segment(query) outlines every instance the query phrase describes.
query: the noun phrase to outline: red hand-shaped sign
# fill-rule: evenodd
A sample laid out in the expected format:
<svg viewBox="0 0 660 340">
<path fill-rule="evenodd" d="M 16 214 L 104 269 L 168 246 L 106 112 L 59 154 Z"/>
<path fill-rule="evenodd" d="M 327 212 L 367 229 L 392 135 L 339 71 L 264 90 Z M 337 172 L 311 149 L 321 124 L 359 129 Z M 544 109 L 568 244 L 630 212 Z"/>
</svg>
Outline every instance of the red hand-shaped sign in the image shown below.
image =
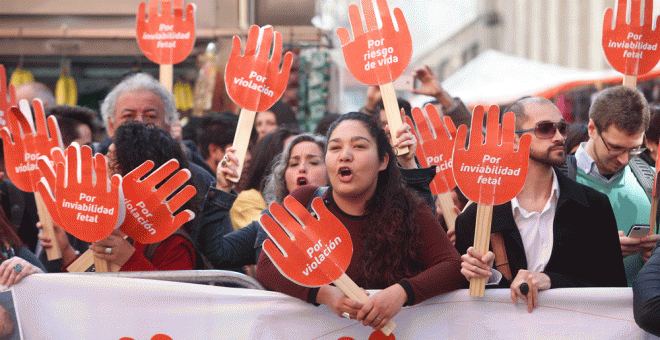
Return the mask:
<svg viewBox="0 0 660 340">
<path fill-rule="evenodd" d="M 41 101 L 37 98 L 33 103 L 36 122 L 36 133 L 27 115 L 31 115 L 27 101 L 21 101 L 22 111 L 15 107 L 11 107 L 8 115 L 9 129 L 5 127 L 0 131 L 3 141 L 5 161 L 7 173 L 14 184 L 20 189 L 27 192 L 35 192 L 37 183 L 41 176 L 37 165 L 37 161 L 40 155 L 50 156 L 52 148 L 61 148 L 62 143 L 56 118 L 51 116 L 46 119 Z"/>
<path fill-rule="evenodd" d="M 176 64 L 187 58 L 193 48 L 195 40 L 195 13 L 196 7 L 193 3 L 186 6 L 186 18 L 183 17 L 183 0 L 173 0 L 174 8 L 174 16 L 171 12 L 171 0 L 160 0 L 162 4 L 160 16 L 158 13 L 158 8 L 159 0 L 149 0 L 149 7 L 148 20 L 145 19 L 145 10 L 146 4 L 141 2 L 138 9 L 136 31 L 138 43 L 143 53 L 153 62 L 159 64 Z"/>
<path fill-rule="evenodd" d="M 173 215 L 176 211 L 196 194 L 196 190 L 192 185 L 188 185 L 170 199 L 166 200 L 169 196 L 180 188 L 190 177 L 190 171 L 186 169 L 178 170 L 179 164 L 176 160 L 172 159 L 147 176 L 146 178 L 142 179 L 154 166 L 153 161 L 147 161 L 123 177 L 122 185 L 126 210 L 126 217 L 120 228 L 126 235 L 143 244 L 159 242 L 168 237 L 182 225 L 194 218 L 194 213 L 188 209 Z M 177 172 L 157 189 L 155 187 L 175 172 Z"/>
<path fill-rule="evenodd" d="M 429 127 L 421 109 L 417 107 L 413 108 L 412 113 L 419 135 L 419 139 L 416 154 L 421 166 L 428 167 L 432 165 L 436 165 L 436 175 L 430 186 L 433 195 L 437 194 L 447 192 L 456 186 L 453 173 L 452 157 L 454 146 L 454 139 L 456 135 L 456 129 L 450 117 L 444 117 L 444 123 L 447 128 L 447 132 L 434 106 L 429 103 L 425 108 L 432 125 L 433 126 Z M 408 125 L 413 126 L 408 116 Z"/>
<path fill-rule="evenodd" d="M 66 163 L 60 163 L 56 165 L 56 186 L 55 195 L 57 207 L 62 228 L 83 241 L 94 242 L 106 237 L 123 222 L 125 209 L 120 194 L 121 179 L 120 175 L 114 175 L 108 183 L 106 161 L 103 155 L 97 154 L 93 158 L 91 148 L 87 146 L 79 147 L 76 142 L 67 148 Z"/>
<path fill-rule="evenodd" d="M 457 184 L 466 197 L 475 202 L 486 205 L 498 205 L 510 201 L 521 191 L 526 179 L 528 164 L 529 148 L 531 140 L 530 134 L 521 136 L 517 152 L 514 150 L 515 120 L 514 114 L 510 112 L 504 115 L 501 134 L 499 130 L 499 108 L 494 105 L 490 107 L 487 116 L 486 136 L 484 144 L 481 128 L 483 124 L 484 107 L 480 105 L 473 110 L 472 124 L 469 147 L 465 150 L 465 141 L 467 133 L 467 127 L 463 125 L 459 127 L 455 143 L 453 156 L 454 176 Z"/>
<path fill-rule="evenodd" d="M 635 76 L 642 75 L 649 72 L 658 62 L 660 58 L 660 33 L 652 29 L 653 23 L 653 0 L 645 0 L 643 26 L 640 21 L 641 0 L 631 0 L 631 24 L 626 24 L 627 0 L 618 0 L 618 7 L 615 28 L 612 29 L 613 10 L 608 7 L 605 13 L 603 23 L 602 46 L 607 59 L 614 69 L 626 75 Z M 660 23 L 660 19 L 656 17 L 656 30 Z"/>
<path fill-rule="evenodd" d="M 66 165 L 66 158 L 64 155 L 62 150 L 58 148 L 54 148 L 51 154 L 53 161 L 45 155 L 41 155 L 38 160 L 39 172 L 43 175 L 37 183 L 37 189 L 41 196 L 51 218 L 59 227 L 65 224 L 63 222 L 60 218 L 55 195 L 55 190 L 57 183 L 55 168 L 58 164 Z"/>
<path fill-rule="evenodd" d="M 14 86 L 10 84 L 8 86 L 7 81 L 6 74 L 4 65 L 0 64 L 0 128 L 7 126 L 7 118 L 9 110 L 12 106 L 17 106 L 16 97 Z"/>
<path fill-rule="evenodd" d="M 229 95 L 236 104 L 245 109 L 252 111 L 264 111 L 271 107 L 283 94 L 287 85 L 293 56 L 291 52 L 286 52 L 281 72 L 279 68 L 282 55 L 282 35 L 278 32 L 274 32 L 272 27 L 268 26 L 263 29 L 263 34 L 260 44 L 259 39 L 260 30 L 258 26 L 250 26 L 245 53 L 241 56 L 241 42 L 239 37 L 234 36 L 232 50 L 225 70 L 225 84 Z M 269 57 L 271 44 L 274 44 L 271 61 Z"/>
<path fill-rule="evenodd" d="M 412 39 L 405 19 L 401 10 L 395 7 L 393 11 L 399 28 L 396 32 L 386 0 L 377 0 L 377 4 L 383 26 L 379 30 L 372 0 L 361 0 L 362 9 L 364 13 L 367 29 L 365 33 L 357 4 L 349 6 L 349 17 L 354 38 L 351 42 L 348 30 L 344 27 L 337 29 L 337 35 L 339 36 L 346 64 L 352 75 L 362 83 L 370 85 L 382 85 L 391 82 L 399 77 L 406 69 L 412 56 Z"/>
<path fill-rule="evenodd" d="M 262 214 L 259 221 L 271 238 L 263 242 L 263 249 L 281 273 L 292 281 L 304 286 L 317 287 L 334 281 L 342 275 L 350 263 L 353 251 L 352 241 L 349 233 L 340 221 L 328 211 L 321 198 L 316 197 L 312 203 L 313 210 L 320 219 L 314 218 L 302 205 L 291 196 L 287 196 L 284 200 L 284 208 L 276 203 L 270 204 L 269 211 L 275 219 L 266 214 Z"/>
</svg>

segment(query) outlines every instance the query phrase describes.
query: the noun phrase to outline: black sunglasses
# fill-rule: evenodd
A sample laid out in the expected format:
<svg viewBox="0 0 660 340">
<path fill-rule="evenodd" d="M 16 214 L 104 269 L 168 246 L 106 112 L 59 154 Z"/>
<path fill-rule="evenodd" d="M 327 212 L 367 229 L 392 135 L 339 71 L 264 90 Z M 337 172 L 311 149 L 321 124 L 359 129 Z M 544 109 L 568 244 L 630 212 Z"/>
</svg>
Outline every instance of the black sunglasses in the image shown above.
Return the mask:
<svg viewBox="0 0 660 340">
<path fill-rule="evenodd" d="M 567 123 L 562 121 L 557 123 L 551 122 L 541 122 L 537 123 L 533 129 L 519 130 L 514 131 L 517 133 L 522 133 L 534 131 L 537 138 L 542 139 L 547 139 L 551 138 L 555 135 L 557 130 L 558 130 L 561 135 L 565 137 L 567 135 L 568 125 Z"/>
</svg>

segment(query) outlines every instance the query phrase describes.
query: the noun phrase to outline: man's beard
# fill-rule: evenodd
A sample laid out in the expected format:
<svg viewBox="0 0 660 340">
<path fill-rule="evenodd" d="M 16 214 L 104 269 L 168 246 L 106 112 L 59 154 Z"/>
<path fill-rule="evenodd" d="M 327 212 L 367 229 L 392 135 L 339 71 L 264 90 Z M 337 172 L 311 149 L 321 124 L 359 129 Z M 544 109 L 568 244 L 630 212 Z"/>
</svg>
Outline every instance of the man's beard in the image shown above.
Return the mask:
<svg viewBox="0 0 660 340">
<path fill-rule="evenodd" d="M 559 166 L 563 165 L 566 161 L 566 148 L 565 144 L 561 143 L 562 144 L 556 144 L 550 147 L 543 152 L 539 152 L 537 153 L 530 149 L 530 159 L 534 160 L 540 163 L 552 166 Z M 560 146 L 564 149 L 561 153 L 556 148 Z M 555 154 L 553 157 L 553 153 Z"/>
</svg>

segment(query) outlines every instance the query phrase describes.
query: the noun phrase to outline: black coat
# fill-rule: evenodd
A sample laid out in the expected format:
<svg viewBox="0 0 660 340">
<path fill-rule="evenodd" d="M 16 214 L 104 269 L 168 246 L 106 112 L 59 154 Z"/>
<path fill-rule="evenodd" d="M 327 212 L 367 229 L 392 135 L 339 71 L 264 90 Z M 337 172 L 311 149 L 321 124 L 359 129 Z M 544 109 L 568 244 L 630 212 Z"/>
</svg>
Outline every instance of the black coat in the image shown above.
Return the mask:
<svg viewBox="0 0 660 340">
<path fill-rule="evenodd" d="M 633 307 L 635 320 L 640 327 L 646 331 L 660 337 L 660 250 L 659 243 L 648 261 L 640 271 L 632 287 L 633 293 Z"/>
<path fill-rule="evenodd" d="M 615 217 L 607 196 L 593 189 L 573 181 L 555 168 L 559 186 L 559 197 L 553 225 L 553 247 L 550 259 L 543 272 L 551 278 L 551 288 L 572 287 L 627 287 L 627 284 Z M 511 272 L 514 278 L 520 269 L 527 269 L 527 261 L 520 233 L 514 221 L 511 202 L 493 207 L 491 232 L 502 232 Z M 477 204 L 472 204 L 456 219 L 456 247 L 460 254 L 465 254 L 474 241 L 474 231 Z M 510 282 L 503 277 L 498 288 L 509 288 Z"/>
</svg>

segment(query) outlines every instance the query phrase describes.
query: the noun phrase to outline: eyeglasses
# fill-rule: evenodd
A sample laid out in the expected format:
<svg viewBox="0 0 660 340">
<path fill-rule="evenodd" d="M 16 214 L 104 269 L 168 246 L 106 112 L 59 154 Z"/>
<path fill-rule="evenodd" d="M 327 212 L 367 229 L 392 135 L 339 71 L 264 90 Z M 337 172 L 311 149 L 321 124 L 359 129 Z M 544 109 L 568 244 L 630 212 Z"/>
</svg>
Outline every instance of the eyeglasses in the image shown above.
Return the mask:
<svg viewBox="0 0 660 340">
<path fill-rule="evenodd" d="M 540 139 L 548 139 L 554 137 L 557 131 L 557 129 L 562 136 L 566 137 L 568 128 L 568 124 L 562 121 L 557 123 L 551 122 L 541 122 L 537 123 L 533 129 L 520 130 L 516 130 L 515 133 L 522 133 L 534 131 L 535 136 Z"/>
<path fill-rule="evenodd" d="M 600 132 L 601 131 L 597 131 L 598 134 L 603 142 L 603 143 L 611 156 L 618 156 L 622 154 L 627 152 L 630 158 L 638 155 L 644 152 L 647 148 L 640 146 L 633 148 L 629 149 L 621 148 L 612 148 L 610 147 L 608 141 L 607 143 Z"/>
</svg>

